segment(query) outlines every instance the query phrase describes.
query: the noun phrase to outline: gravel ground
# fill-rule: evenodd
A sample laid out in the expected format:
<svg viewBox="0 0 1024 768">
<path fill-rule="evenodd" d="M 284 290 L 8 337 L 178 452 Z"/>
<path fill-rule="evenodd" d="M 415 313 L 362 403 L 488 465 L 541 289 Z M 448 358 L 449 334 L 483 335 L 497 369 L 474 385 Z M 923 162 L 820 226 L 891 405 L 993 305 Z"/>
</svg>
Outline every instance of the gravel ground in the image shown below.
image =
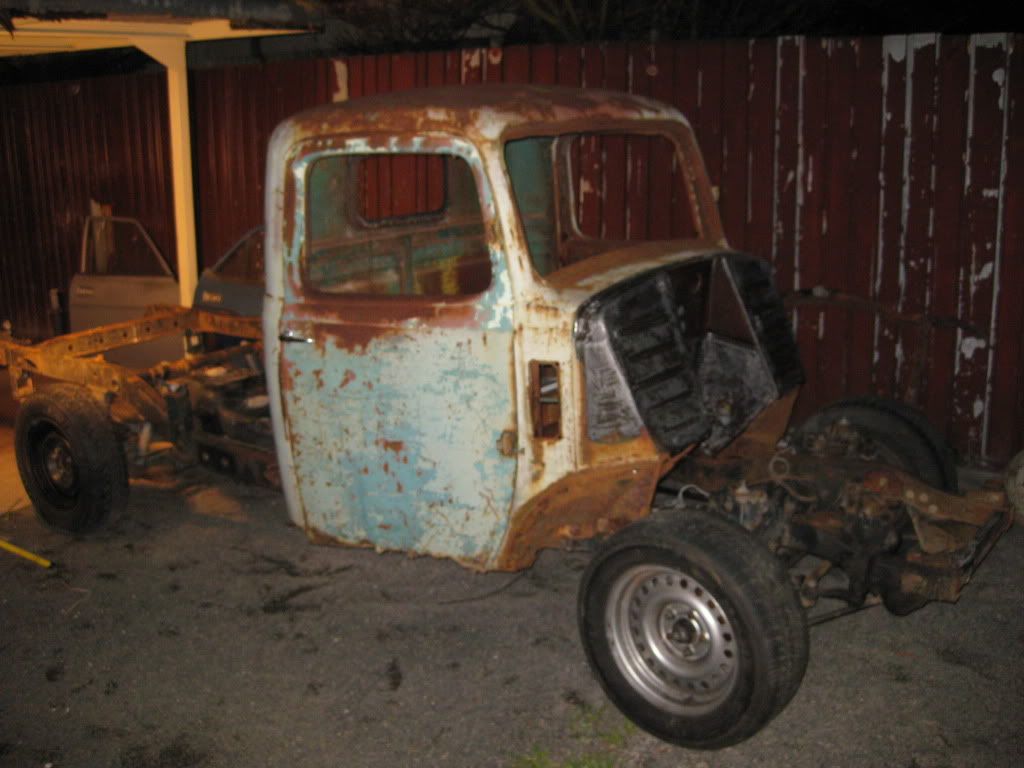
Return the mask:
<svg viewBox="0 0 1024 768">
<path fill-rule="evenodd" d="M 588 556 L 583 552 L 548 552 L 526 573 L 475 575 L 449 562 L 311 545 L 287 522 L 282 498 L 195 471 L 176 478 L 134 483 L 129 513 L 97 536 L 76 539 L 49 532 L 36 522 L 17 481 L 9 429 L 0 429 L 0 536 L 56 561 L 48 572 L 0 550 L 0 766 L 175 768 L 227 766 L 500 766 L 528 768 L 819 766 L 1019 766 L 1024 764 L 1024 603 L 1024 531 L 1015 527 L 997 545 L 957 605 L 933 604 L 903 619 L 874 608 L 813 628 L 811 662 L 797 698 L 767 729 L 746 743 L 717 752 L 692 752 L 671 747 L 640 733 L 608 705 L 585 663 L 575 630 L 575 585 Z"/>
</svg>

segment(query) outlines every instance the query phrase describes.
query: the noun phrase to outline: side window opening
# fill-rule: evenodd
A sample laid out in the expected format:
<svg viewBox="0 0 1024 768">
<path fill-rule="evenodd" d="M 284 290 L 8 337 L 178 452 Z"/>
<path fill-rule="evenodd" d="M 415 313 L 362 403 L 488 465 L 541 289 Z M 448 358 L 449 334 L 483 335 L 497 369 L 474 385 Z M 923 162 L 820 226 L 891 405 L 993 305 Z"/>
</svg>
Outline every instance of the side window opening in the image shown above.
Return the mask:
<svg viewBox="0 0 1024 768">
<path fill-rule="evenodd" d="M 667 135 L 590 132 L 514 139 L 505 144 L 505 161 L 534 268 L 541 277 L 599 254 L 640 242 L 698 238 L 701 232 L 686 167 L 676 145 Z"/>
<path fill-rule="evenodd" d="M 147 277 L 173 276 L 173 271 L 159 252 L 138 221 L 133 219 L 108 216 L 91 216 L 87 221 L 85 264 L 85 273 L 92 275 Z"/>
<path fill-rule="evenodd" d="M 552 153 L 555 137 L 539 137 L 507 142 L 505 149 L 505 157 L 520 218 L 533 264 L 538 273 L 545 276 L 558 268 L 556 201 Z"/>
<path fill-rule="evenodd" d="M 311 165 L 307 181 L 307 238 L 306 279 L 316 291 L 337 294 L 445 297 L 480 294 L 491 285 L 491 263 L 475 180 L 468 162 L 459 156 L 411 153 L 398 155 L 342 154 L 320 158 Z"/>
</svg>

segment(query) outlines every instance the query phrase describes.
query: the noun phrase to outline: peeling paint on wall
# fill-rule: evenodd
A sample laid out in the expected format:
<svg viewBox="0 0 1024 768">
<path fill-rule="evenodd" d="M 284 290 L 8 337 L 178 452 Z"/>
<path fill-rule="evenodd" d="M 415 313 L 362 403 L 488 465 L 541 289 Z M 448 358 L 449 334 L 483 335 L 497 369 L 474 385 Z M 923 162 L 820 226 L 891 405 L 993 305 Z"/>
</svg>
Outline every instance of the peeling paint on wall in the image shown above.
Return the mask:
<svg viewBox="0 0 1024 768">
<path fill-rule="evenodd" d="M 872 320 L 867 330 L 868 346 L 858 357 L 851 356 L 847 323 L 810 312 L 794 313 L 794 324 L 810 329 L 802 338 L 811 345 L 813 403 L 866 390 L 845 388 L 866 369 L 870 388 L 930 408 L 929 413 L 963 450 L 984 456 L 991 437 L 973 415 L 975 394 L 991 387 L 1000 375 L 994 364 L 999 331 L 996 315 L 1004 266 L 1006 168 L 1011 159 L 1001 159 L 998 179 L 990 173 L 992 157 L 978 157 L 980 119 L 1007 155 L 1008 107 L 1011 103 L 1012 35 L 986 35 L 967 38 L 920 34 L 869 41 L 810 41 L 789 37 L 763 44 L 751 40 L 728 49 L 746 55 L 748 62 L 729 71 L 744 78 L 724 81 L 719 44 L 702 43 L 691 57 L 685 45 L 676 46 L 676 70 L 662 68 L 642 81 L 675 78 L 660 93 L 675 94 L 675 104 L 693 119 L 714 173 L 745 165 L 747 185 L 741 194 L 731 194 L 725 178 L 711 179 L 722 191 L 723 218 L 743 223 L 747 231 L 729 233 L 735 245 L 749 241 L 759 207 L 769 206 L 761 242 L 780 274 L 783 291 L 819 281 L 834 292 L 849 289 L 859 259 L 867 286 L 855 292 L 890 308 L 929 313 L 957 320 L 937 333 L 933 348 L 920 351 L 925 340 L 919 331 Z M 646 71 L 653 58 L 648 46 L 606 46 L 580 49 L 579 85 L 641 87 L 629 73 Z M 705 111 L 725 109 L 725 93 L 742 92 L 749 137 L 757 119 L 770 135 L 767 164 L 757 168 L 751 146 L 736 145 L 734 133 L 723 129 L 709 141 L 699 133 L 714 122 L 702 117 Z M 836 185 L 849 184 L 846 177 L 833 177 L 833 152 L 846 152 L 852 168 L 875 183 L 860 187 L 845 211 L 826 204 Z M 549 59 L 514 48 L 515 72 L 488 63 L 487 80 L 502 80 L 505 76 L 551 78 Z M 868 226 L 875 232 L 873 247 L 836 255 L 828 251 Z M 947 190 L 950 162 L 958 166 L 962 211 L 937 204 Z M 610 178 L 603 174 L 599 185 L 581 178 L 579 197 L 608 200 Z M 856 60 L 855 88 L 841 78 L 841 51 L 848 44 Z M 980 201 L 1000 206 L 990 231 L 983 233 L 975 210 Z M 828 106 L 821 122 L 821 100 L 841 87 L 850 103 Z M 996 91 L 1000 113 L 978 103 L 983 85 Z M 757 197 L 752 182 L 760 172 L 771 178 L 770 194 Z M 837 114 L 858 140 L 836 144 Z M 755 67 L 755 57 L 767 49 L 774 52 L 774 67 Z M 981 65 L 979 51 L 1003 54 L 998 66 Z M 627 207 L 622 218 L 631 229 L 639 224 L 635 212 Z M 622 164 L 622 186 L 634 182 L 628 162 Z M 939 251 L 957 254 L 953 265 L 937 261 Z M 864 123 L 867 114 L 877 115 L 873 134 Z M 962 441 L 969 433 L 982 435 L 972 447 Z M 945 135 L 960 136 L 959 143 L 941 143 Z M 974 331 L 976 315 L 988 333 Z M 922 354 L 932 375 L 921 373 Z M 978 365 L 994 369 L 978 378 Z M 986 340 L 984 350 L 967 337 Z M 956 388 L 957 408 L 948 407 Z M 992 421 L 987 405 L 981 421 Z M 755 103 L 769 112 L 755 115 Z M 949 122 L 964 119 L 959 130 Z M 964 106 L 950 109 L 958 97 Z M 863 173 L 856 167 L 870 159 Z"/>
<path fill-rule="evenodd" d="M 348 100 L 348 71 L 347 62 L 343 59 L 333 59 L 334 89 L 331 96 L 332 102 L 342 102 Z"/>
<path fill-rule="evenodd" d="M 784 290 L 792 289 L 797 265 L 801 281 L 912 309 L 923 295 L 924 308 L 951 321 L 934 333 L 926 379 L 916 401 L 963 452 L 1002 462 L 1022 447 L 1024 407 L 1008 385 L 1024 365 L 1018 334 L 1024 320 L 1017 267 L 1022 261 L 1014 183 L 1020 185 L 1019 119 L 1021 35 L 991 34 L 968 37 L 938 36 L 932 60 L 930 35 L 829 42 L 828 57 L 820 57 L 816 40 L 807 52 L 801 39 L 658 44 L 657 74 L 646 75 L 651 46 L 509 47 L 285 62 L 194 72 L 197 209 L 203 259 L 212 260 L 261 218 L 266 138 L 279 118 L 313 104 L 414 85 L 456 84 L 480 78 L 490 81 L 543 79 L 595 87 L 648 87 L 691 117 L 715 175 L 727 146 L 730 167 L 746 166 L 749 186 L 737 195 L 718 177 L 725 220 L 743 222 L 746 230 L 726 231 L 732 243 L 770 257 Z M 67 184 L 49 186 L 70 193 L 50 199 L 31 177 L 65 179 L 56 164 L 79 146 L 65 141 L 65 123 L 37 121 L 30 146 L 18 117 L 32 105 L 17 88 L 0 86 L 0 174 L 19 181 L 0 193 L 5 248 L 0 254 L 0 315 L 46 328 L 45 290 L 63 287 L 79 247 L 76 226 L 91 191 L 75 173 Z M 815 313 L 805 313 L 813 404 L 870 389 L 903 398 L 914 394 L 909 379 L 919 340 L 866 320 L 863 344 L 853 343 L 850 324 L 831 313 L 821 325 Z M 133 135 L 148 151 L 133 151 L 118 170 L 118 187 L 161 215 L 149 188 L 168 156 L 159 127 L 143 125 Z M 595 175 L 585 195 L 599 224 L 606 220 L 601 205 L 625 180 Z M 796 118 L 841 89 L 844 99 L 819 122 L 796 129 Z M 80 108 L 87 82 L 77 95 L 63 83 L 46 93 L 55 110 Z M 731 133 L 701 135 L 718 121 L 720 127 L 739 121 L 749 137 L 745 149 Z M 850 185 L 848 205 L 841 210 L 821 204 L 839 184 Z M 822 89 L 808 87 L 807 57 L 823 59 Z M 896 143 L 881 141 L 907 115 L 915 119 L 912 132 Z M 849 153 L 853 178 L 836 178 L 832 152 Z M 111 82 L 143 90 L 160 87 L 133 74 Z M 855 54 L 853 78 L 843 75 L 841 50 L 849 43 Z M 796 193 L 805 209 L 818 205 L 822 218 L 795 215 Z M 725 51 L 747 59 L 746 65 L 722 69 Z M 914 161 L 934 144 L 932 165 L 924 172 Z M 151 231 L 174 231 L 167 208 L 168 222 L 146 221 Z M 808 153 L 805 148 L 825 133 L 825 153 Z M 844 146 L 836 129 L 848 125 L 855 138 Z M 911 69 L 915 76 L 909 92 L 895 90 Z M 965 355 L 975 334 L 987 344 Z M 804 146 L 804 171 L 797 164 L 796 142 Z M 903 235 L 918 225 L 925 243 Z M 635 58 L 639 84 L 626 77 Z M 558 63 L 579 55 L 575 71 Z M 815 253 L 799 243 L 813 234 Z M 25 209 L 45 213 L 34 222 Z M 896 361 L 897 341 L 901 343 L 903 362 Z M 899 151 L 911 154 L 909 170 Z M 901 237 L 904 266 L 898 269 Z M 855 243 L 835 253 L 837 243 Z M 975 416 L 979 396 L 985 409 Z M 920 73 L 933 71 L 931 84 Z"/>
<path fill-rule="evenodd" d="M 975 351 L 986 348 L 987 344 L 986 340 L 973 336 L 964 336 L 961 341 L 960 346 L 960 353 L 962 358 L 969 361 L 973 358 Z"/>
</svg>

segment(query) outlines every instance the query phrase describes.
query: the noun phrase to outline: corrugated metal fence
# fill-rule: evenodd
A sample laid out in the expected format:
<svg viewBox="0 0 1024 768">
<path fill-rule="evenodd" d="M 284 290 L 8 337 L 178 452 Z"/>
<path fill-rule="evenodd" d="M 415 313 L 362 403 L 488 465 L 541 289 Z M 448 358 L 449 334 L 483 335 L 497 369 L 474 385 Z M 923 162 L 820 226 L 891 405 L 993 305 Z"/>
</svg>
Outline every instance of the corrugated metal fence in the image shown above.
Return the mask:
<svg viewBox="0 0 1024 768">
<path fill-rule="evenodd" d="M 772 258 L 783 293 L 818 287 L 850 296 L 841 308 L 804 304 L 797 310 L 797 329 L 809 376 L 799 409 L 805 411 L 850 393 L 880 392 L 923 406 L 965 454 L 1005 460 L 1024 440 L 1024 400 L 1018 378 L 1024 322 L 1024 244 L 1021 231 L 1022 117 L 1022 57 L 1013 55 L 1015 36 L 997 35 L 957 38 L 917 35 L 857 40 L 791 39 L 651 45 L 551 46 L 347 59 L 349 96 L 434 84 L 488 81 L 555 83 L 629 90 L 679 106 L 695 126 L 713 182 L 719 186 L 723 222 L 732 245 Z M 935 316 L 935 323 L 913 322 L 922 315 Z"/>
<path fill-rule="evenodd" d="M 1002 462 L 1024 446 L 1024 390 L 1017 381 L 1024 355 L 1024 198 L 1023 35 L 981 35 L 968 38 L 914 35 L 863 39 L 785 39 L 633 45 L 535 46 L 300 61 L 194 72 L 192 77 L 199 235 L 204 262 L 209 263 L 246 229 L 260 222 L 265 144 L 276 121 L 303 107 L 330 100 L 431 85 L 482 82 L 537 82 L 619 89 L 649 95 L 678 106 L 692 121 L 720 200 L 726 232 L 733 245 L 772 259 L 782 291 L 803 299 L 795 315 L 809 380 L 799 406 L 803 411 L 846 394 L 876 392 L 897 396 L 924 408 L 966 456 Z M 847 298 L 841 306 L 819 307 L 809 290 L 818 286 Z M 0 314 L 8 313 L 7 261 Z"/>
<path fill-rule="evenodd" d="M 135 217 L 142 221 L 165 256 L 173 263 L 175 248 L 165 75 L 157 73 L 83 79 L 41 84 L 0 86 L 0 320 L 10 320 L 18 334 L 30 337 L 51 336 L 53 329 L 48 314 L 48 289 L 67 290 L 78 261 L 83 223 L 93 201 L 111 207 L 114 214 Z"/>
<path fill-rule="evenodd" d="M 265 163 L 268 140 L 277 123 L 302 109 L 331 101 L 335 80 L 332 61 L 319 59 L 276 62 L 264 65 L 195 71 L 190 78 L 191 98 L 193 113 L 193 150 L 195 161 L 197 239 L 201 262 L 209 267 L 245 232 L 262 222 Z"/>
</svg>

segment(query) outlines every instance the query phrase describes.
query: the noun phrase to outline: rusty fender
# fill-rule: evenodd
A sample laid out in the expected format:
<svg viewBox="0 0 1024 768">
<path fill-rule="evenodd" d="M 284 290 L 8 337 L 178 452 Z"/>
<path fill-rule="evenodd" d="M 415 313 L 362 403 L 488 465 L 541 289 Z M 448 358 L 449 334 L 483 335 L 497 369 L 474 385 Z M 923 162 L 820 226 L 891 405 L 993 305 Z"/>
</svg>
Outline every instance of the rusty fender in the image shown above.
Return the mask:
<svg viewBox="0 0 1024 768">
<path fill-rule="evenodd" d="M 666 463 L 658 458 L 615 465 L 601 465 L 570 474 L 555 483 L 523 505 L 514 513 L 508 533 L 495 567 L 499 570 L 512 571 L 530 567 L 541 549 L 563 546 L 568 541 L 586 539 L 615 532 L 632 522 L 648 515 L 656 486 Z"/>
</svg>

